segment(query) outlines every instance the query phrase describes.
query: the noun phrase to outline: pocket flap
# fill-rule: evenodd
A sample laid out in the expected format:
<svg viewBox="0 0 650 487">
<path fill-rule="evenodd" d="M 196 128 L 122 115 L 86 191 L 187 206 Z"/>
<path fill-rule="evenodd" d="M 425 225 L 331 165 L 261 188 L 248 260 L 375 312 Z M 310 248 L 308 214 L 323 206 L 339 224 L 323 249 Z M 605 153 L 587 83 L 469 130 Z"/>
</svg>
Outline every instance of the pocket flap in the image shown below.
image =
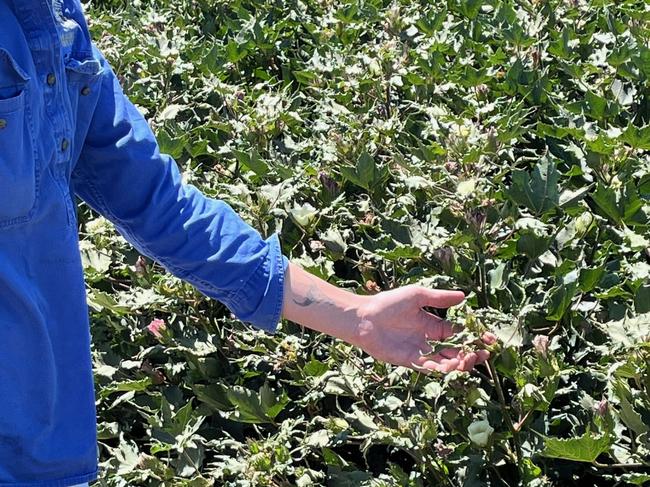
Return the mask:
<svg viewBox="0 0 650 487">
<path fill-rule="evenodd" d="M 29 76 L 25 72 L 15 61 L 11 55 L 4 48 L 0 48 L 0 87 L 9 86 L 20 85 L 24 84 L 30 80 Z"/>
<path fill-rule="evenodd" d="M 99 60 L 93 58 L 89 58 L 84 60 L 78 60 L 74 58 L 70 58 L 66 64 L 66 69 L 69 81 L 73 82 L 78 81 L 89 81 L 99 76 L 103 73 L 103 69 Z"/>
</svg>

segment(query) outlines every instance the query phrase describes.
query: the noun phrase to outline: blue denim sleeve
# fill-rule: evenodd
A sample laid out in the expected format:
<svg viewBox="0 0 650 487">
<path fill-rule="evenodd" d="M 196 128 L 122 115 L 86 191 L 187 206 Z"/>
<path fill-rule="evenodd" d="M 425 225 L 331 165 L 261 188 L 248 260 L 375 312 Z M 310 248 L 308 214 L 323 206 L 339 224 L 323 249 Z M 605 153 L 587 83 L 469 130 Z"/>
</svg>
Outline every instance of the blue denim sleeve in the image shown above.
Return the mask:
<svg viewBox="0 0 650 487">
<path fill-rule="evenodd" d="M 155 137 L 143 116 L 124 94 L 118 80 L 105 59 L 97 52 L 104 69 L 100 83 L 98 104 L 94 110 L 81 155 L 72 175 L 74 192 L 98 212 L 114 223 L 119 232 L 142 253 L 157 261 L 173 274 L 190 283 L 204 294 L 225 304 L 238 318 L 270 333 L 275 333 L 282 311 L 284 279 L 288 261 L 282 254 L 277 233 L 264 240 L 257 231 L 245 222 L 223 201 L 209 198 L 192 185 L 184 183 L 175 161 L 169 156 L 160 153 Z"/>
</svg>

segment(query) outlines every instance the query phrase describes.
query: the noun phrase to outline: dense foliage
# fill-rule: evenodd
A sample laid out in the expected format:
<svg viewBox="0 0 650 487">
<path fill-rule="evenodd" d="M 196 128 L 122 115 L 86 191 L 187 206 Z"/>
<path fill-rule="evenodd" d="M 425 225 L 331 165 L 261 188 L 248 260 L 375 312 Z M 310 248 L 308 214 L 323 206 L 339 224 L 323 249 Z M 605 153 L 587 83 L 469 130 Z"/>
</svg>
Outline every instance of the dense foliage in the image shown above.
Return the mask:
<svg viewBox="0 0 650 487">
<path fill-rule="evenodd" d="M 190 181 L 211 196 L 225 200 L 264 235 L 279 231 L 286 255 L 313 273 L 354 292 L 369 294 L 411 283 L 467 291 L 468 304 L 448 317 L 467 326 L 462 341 L 490 328 L 500 337 L 489 365 L 473 372 L 431 377 L 376 361 L 346 344 L 284 321 L 273 336 L 236 321 L 226 309 L 137 254 L 106 221 L 80 206 L 82 245 L 91 311 L 103 486 L 185 486 L 425 486 L 576 485 L 643 485 L 650 477 L 650 9 L 644 0 L 450 0 L 437 2 L 398 0 L 136 0 L 128 2 L 97 0 L 87 6 L 93 33 L 133 100 L 152 123 L 163 150 L 176 158 Z"/>
</svg>

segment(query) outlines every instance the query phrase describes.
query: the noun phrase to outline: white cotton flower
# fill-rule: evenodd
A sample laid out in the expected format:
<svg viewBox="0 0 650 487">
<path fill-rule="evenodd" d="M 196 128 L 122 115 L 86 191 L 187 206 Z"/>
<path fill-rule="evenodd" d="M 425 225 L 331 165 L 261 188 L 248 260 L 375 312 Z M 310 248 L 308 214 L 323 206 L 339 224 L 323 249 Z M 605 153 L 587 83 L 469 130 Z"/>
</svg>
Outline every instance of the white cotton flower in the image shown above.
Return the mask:
<svg viewBox="0 0 650 487">
<path fill-rule="evenodd" d="M 488 443 L 491 435 L 494 431 L 487 420 L 479 420 L 481 421 L 476 421 L 471 424 L 468 429 L 469 439 L 475 444 L 480 447 L 485 447 Z"/>
<path fill-rule="evenodd" d="M 86 225 L 86 231 L 92 235 L 105 234 L 109 231 L 110 227 L 110 222 L 103 217 L 99 217 L 94 219 L 87 222 Z"/>
<path fill-rule="evenodd" d="M 317 210 L 310 203 L 306 203 L 301 206 L 296 206 L 291 210 L 291 214 L 295 220 L 298 224 L 304 227 L 309 225 L 317 216 Z"/>
</svg>

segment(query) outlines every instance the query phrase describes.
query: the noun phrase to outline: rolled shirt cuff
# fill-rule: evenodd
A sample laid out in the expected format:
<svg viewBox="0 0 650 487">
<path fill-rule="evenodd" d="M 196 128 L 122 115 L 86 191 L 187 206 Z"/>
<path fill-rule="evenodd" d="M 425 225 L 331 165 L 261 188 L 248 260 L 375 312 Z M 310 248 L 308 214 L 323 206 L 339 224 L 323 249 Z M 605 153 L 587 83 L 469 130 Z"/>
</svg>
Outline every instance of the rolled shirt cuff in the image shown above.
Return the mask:
<svg viewBox="0 0 650 487">
<path fill-rule="evenodd" d="M 253 274 L 249 277 L 247 281 L 233 297 L 225 302 L 226 306 L 234 313 L 237 318 L 267 332 L 274 334 L 281 319 L 284 297 L 284 283 L 289 261 L 282 253 L 278 234 L 274 234 L 265 240 L 268 251 Z"/>
</svg>

